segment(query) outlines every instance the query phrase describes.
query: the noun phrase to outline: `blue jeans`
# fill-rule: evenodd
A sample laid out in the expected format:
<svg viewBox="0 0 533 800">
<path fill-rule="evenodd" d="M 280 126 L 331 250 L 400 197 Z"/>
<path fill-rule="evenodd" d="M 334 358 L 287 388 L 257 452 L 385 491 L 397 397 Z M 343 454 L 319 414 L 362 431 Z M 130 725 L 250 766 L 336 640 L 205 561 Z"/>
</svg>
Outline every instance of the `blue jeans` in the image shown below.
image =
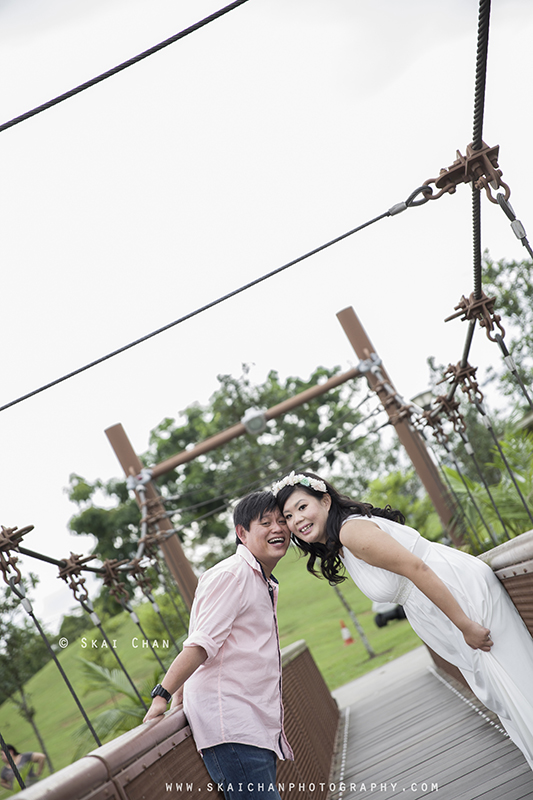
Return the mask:
<svg viewBox="0 0 533 800">
<path fill-rule="evenodd" d="M 254 800 L 281 800 L 276 785 L 276 755 L 273 751 L 241 743 L 225 743 L 201 750 L 205 765 L 211 777 L 218 787 L 223 789 L 226 800 L 245 800 L 250 797 Z"/>
</svg>

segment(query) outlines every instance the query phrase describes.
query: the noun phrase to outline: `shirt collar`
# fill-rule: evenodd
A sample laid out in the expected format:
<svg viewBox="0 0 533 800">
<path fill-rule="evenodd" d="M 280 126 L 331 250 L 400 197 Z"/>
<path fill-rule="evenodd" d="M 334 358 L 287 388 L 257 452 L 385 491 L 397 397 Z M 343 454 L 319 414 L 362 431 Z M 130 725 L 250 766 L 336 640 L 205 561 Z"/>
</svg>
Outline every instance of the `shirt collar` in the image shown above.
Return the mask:
<svg viewBox="0 0 533 800">
<path fill-rule="evenodd" d="M 252 568 L 261 573 L 266 581 L 268 581 L 265 574 L 262 566 L 255 556 L 251 552 L 245 545 L 239 544 L 237 547 L 236 554 L 243 558 Z M 278 581 L 271 572 L 270 578 L 274 583 L 278 584 Z"/>
</svg>

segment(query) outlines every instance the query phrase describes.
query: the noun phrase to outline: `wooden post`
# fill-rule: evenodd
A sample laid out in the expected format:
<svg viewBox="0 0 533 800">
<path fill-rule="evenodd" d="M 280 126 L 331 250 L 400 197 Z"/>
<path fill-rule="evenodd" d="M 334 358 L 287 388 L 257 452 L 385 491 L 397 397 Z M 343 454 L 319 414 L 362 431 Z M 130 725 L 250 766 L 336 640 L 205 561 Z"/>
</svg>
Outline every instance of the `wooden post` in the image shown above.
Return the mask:
<svg viewBox="0 0 533 800">
<path fill-rule="evenodd" d="M 237 437 L 243 435 L 246 431 L 244 424 L 239 423 L 203 441 L 191 448 L 173 456 L 153 467 L 151 471 L 154 478 L 161 476 L 181 465 L 190 462 L 199 456 L 219 447 Z M 265 418 L 269 420 L 278 417 L 303 404 L 360 375 L 360 371 L 357 367 L 334 376 L 323 383 L 314 386 L 280 403 L 265 411 Z"/>
<path fill-rule="evenodd" d="M 428 452 L 424 441 L 417 431 L 407 421 L 403 420 L 395 423 L 396 432 L 425 488 L 439 516 L 442 523 L 455 545 L 463 544 L 460 534 L 455 529 L 452 522 L 454 505 L 452 500 L 440 478 L 438 471 Z M 339 312 L 337 316 L 351 344 L 360 360 L 368 360 L 372 354 L 376 353 L 375 349 L 352 307 L 348 307 Z M 375 390 L 381 379 L 369 371 L 365 373 L 370 387 Z M 382 362 L 379 368 L 386 382 L 394 387 Z M 390 418 L 394 418 L 396 409 L 391 406 L 384 407 Z"/>
<path fill-rule="evenodd" d="M 197 583 L 197 579 L 183 551 L 178 536 L 174 534 L 168 538 L 161 541 L 160 546 L 167 564 L 177 583 L 182 597 L 190 610 Z M 126 475 L 139 475 L 143 466 L 133 448 L 121 424 L 117 424 L 109 428 L 105 432 Z M 165 512 L 164 504 L 160 501 L 160 496 L 154 484 L 150 482 L 145 485 L 146 499 L 159 501 L 152 508 L 154 513 Z M 159 528 L 163 533 L 172 529 L 171 521 L 165 516 L 158 521 Z M 146 508 L 142 511 L 146 515 Z"/>
</svg>

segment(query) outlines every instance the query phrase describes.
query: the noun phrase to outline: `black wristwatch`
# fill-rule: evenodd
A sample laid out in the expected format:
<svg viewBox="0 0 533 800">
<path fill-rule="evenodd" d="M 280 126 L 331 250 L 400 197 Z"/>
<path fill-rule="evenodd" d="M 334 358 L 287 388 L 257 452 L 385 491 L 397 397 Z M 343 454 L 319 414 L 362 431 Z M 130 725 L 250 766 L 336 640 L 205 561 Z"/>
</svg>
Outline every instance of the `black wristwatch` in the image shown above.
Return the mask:
<svg viewBox="0 0 533 800">
<path fill-rule="evenodd" d="M 161 684 L 157 684 L 151 692 L 151 697 L 153 698 L 157 696 L 163 697 L 167 702 L 171 702 L 172 696 Z"/>
</svg>

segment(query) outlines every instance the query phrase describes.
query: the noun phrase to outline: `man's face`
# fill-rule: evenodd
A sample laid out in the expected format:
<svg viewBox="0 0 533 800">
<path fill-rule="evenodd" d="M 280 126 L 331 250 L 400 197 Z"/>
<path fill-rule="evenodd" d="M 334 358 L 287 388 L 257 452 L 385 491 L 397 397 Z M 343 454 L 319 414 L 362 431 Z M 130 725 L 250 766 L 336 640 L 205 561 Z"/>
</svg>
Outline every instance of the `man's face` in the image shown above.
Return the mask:
<svg viewBox="0 0 533 800">
<path fill-rule="evenodd" d="M 273 511 L 267 511 L 259 518 L 252 521 L 247 532 L 242 526 L 237 526 L 237 533 L 242 542 L 262 565 L 268 577 L 278 562 L 285 554 L 290 543 L 290 534 L 283 514 L 277 509 Z"/>
</svg>

